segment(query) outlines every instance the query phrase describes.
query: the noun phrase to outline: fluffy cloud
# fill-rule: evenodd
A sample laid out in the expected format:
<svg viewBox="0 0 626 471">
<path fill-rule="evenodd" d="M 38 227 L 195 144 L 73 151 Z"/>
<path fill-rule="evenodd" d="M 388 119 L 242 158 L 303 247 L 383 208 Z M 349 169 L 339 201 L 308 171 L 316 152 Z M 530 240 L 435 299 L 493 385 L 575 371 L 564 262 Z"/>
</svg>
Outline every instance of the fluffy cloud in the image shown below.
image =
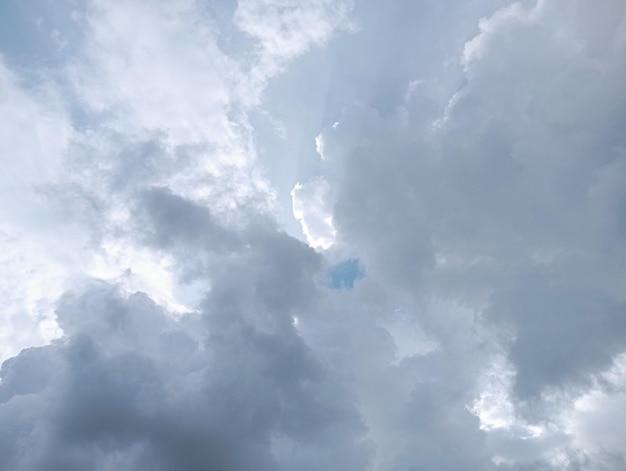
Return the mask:
<svg viewBox="0 0 626 471">
<path fill-rule="evenodd" d="M 313 247 L 329 248 L 334 243 L 335 232 L 332 222 L 332 211 L 326 202 L 331 198 L 329 194 L 330 190 L 328 183 L 325 180 L 321 179 L 307 182 L 306 187 L 298 183 L 292 191 L 293 207 L 293 215 L 299 220 L 302 225 L 302 230 L 306 237 L 309 244 Z"/>
<path fill-rule="evenodd" d="M 54 46 L 1 40 L 2 132 L 2 289 L 0 397 L 0 468 L 19 470 L 94 469 L 341 470 L 615 470 L 623 468 L 624 354 L 626 343 L 624 239 L 626 7 L 621 1 L 432 2 L 320 1 L 305 5 L 288 1 L 199 2 L 179 0 L 165 4 L 137 0 L 118 5 L 95 0 L 19 10 L 9 1 L 19 29 L 38 28 L 38 38 L 55 38 Z M 286 206 L 300 222 L 307 244 L 280 227 Z M 336 283 L 337 269 L 348 266 L 357 271 L 349 283 Z"/>
<path fill-rule="evenodd" d="M 158 469 L 203 469 L 209 464 L 220 469 L 313 469 L 325 462 L 330 469 L 361 466 L 359 438 L 364 429 L 358 413 L 340 383 L 315 357 L 294 328 L 290 312 L 310 296 L 310 271 L 315 269 L 317 256 L 300 242 L 285 242 L 285 236 L 273 231 L 259 232 L 246 251 L 230 254 L 198 313 L 176 321 L 141 292 L 125 297 L 111 284 L 90 282 L 79 292 L 64 295 L 56 311 L 65 337 L 48 346 L 26 350 L 3 364 L 1 389 L 3 426 L 2 468 L 19 469 L 111 469 L 116 466 L 131 470 L 152 466 Z M 319 448 L 324 449 L 324 456 L 316 455 Z"/>
<path fill-rule="evenodd" d="M 361 103 L 345 110 L 337 125 L 327 127 L 317 139 L 324 152 L 323 170 L 330 185 L 337 188 L 332 216 L 338 245 L 356 248 L 370 275 L 380 281 L 420 318 L 421 325 L 449 352 L 464 338 L 485 335 L 489 344 L 503 347 L 484 354 L 507 359 L 513 372 L 509 386 L 493 384 L 495 397 L 504 397 L 500 410 L 509 410 L 507 440 L 498 439 L 500 431 L 488 433 L 490 447 L 505 463 L 543 461 L 559 468 L 582 459 L 569 450 L 560 416 L 576 395 L 593 383 L 593 376 L 610 367 L 614 357 L 625 349 L 624 298 L 616 280 L 623 280 L 620 193 L 624 141 L 617 129 L 624 127 L 623 104 L 624 78 L 623 42 L 624 6 L 618 2 L 606 2 L 600 7 L 558 2 L 542 2 L 530 8 L 515 3 L 479 21 L 479 34 L 467 41 L 459 53 L 465 83 L 438 107 L 423 108 L 429 86 L 411 85 L 405 103 L 387 114 Z M 435 299 L 446 299 L 467 307 L 471 320 L 459 337 L 451 335 L 459 319 L 427 307 Z M 476 358 L 463 355 L 454 359 L 469 368 L 475 367 Z M 610 195 L 599 204 L 597 186 L 603 186 Z M 462 383 L 462 377 L 454 376 L 446 388 Z M 471 379 L 466 387 L 478 387 Z"/>
<path fill-rule="evenodd" d="M 79 231 L 69 231 L 56 227 L 54 217 L 50 215 L 41 195 L 41 186 L 62 173 L 62 161 L 72 135 L 72 129 L 60 103 L 56 100 L 53 87 L 42 86 L 29 92 L 20 84 L 20 78 L 0 61 L 0 85 L 2 92 L 0 100 L 0 112 L 3 116 L 0 134 L 1 176 L 0 194 L 3 202 L 0 206 L 0 243 L 2 255 L 2 272 L 6 274 L 0 282 L 2 315 L 0 322 L 0 354 L 3 359 L 22 348 L 51 338 L 56 332 L 51 322 L 51 310 L 67 275 L 66 267 L 74 262 L 72 252 L 74 242 L 83 239 Z"/>
</svg>

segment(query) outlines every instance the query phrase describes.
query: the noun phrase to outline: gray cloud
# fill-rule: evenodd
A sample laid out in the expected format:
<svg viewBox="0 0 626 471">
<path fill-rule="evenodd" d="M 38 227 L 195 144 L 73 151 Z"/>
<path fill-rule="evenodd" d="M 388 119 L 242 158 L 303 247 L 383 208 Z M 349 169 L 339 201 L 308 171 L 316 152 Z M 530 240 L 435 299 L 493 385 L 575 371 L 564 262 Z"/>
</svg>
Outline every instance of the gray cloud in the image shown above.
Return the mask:
<svg viewBox="0 0 626 471">
<path fill-rule="evenodd" d="M 581 293 L 582 281 L 590 271 L 607 280 L 616 268 L 604 259 L 618 256 L 619 226 L 591 223 L 599 215 L 593 200 L 594 187 L 605 166 L 617 166 L 622 140 L 606 140 L 604 130 L 620 125 L 612 103 L 602 101 L 608 91 L 618 94 L 623 63 L 616 55 L 605 59 L 612 73 L 598 76 L 587 62 L 586 51 L 567 57 L 559 39 L 552 39 L 543 7 L 529 13 L 519 7 L 502 12 L 486 22 L 485 31 L 466 45 L 467 83 L 458 93 L 441 121 L 431 130 L 411 127 L 411 108 L 399 110 L 388 117 L 378 117 L 376 111 L 360 106 L 344 115 L 336 129 L 329 129 L 322 134 L 328 166 L 341 166 L 340 188 L 333 213 L 335 227 L 346 244 L 355 244 L 394 281 L 396 285 L 416 283 L 424 270 L 438 278 L 446 272 L 445 261 L 440 269 L 435 262 L 437 257 L 454 259 L 460 266 L 467 262 L 487 272 L 493 316 L 510 315 L 518 327 L 513 358 L 533 363 L 518 371 L 518 382 L 535 381 L 526 375 L 544 376 L 538 384 L 547 384 L 580 368 L 583 375 L 599 366 L 590 355 L 592 351 L 604 358 L 604 367 L 623 345 L 621 315 L 623 304 L 617 293 L 607 293 L 604 286 L 589 286 Z M 547 362 L 539 352 L 543 346 L 556 356 Z M 525 78 L 530 71 L 543 74 L 544 80 Z M 519 295 L 507 295 L 508 278 Z M 527 40 L 506 41 L 513 31 Z M 540 54 L 533 41 L 546 37 Z M 569 97 L 575 86 L 580 92 L 573 104 Z M 557 371 L 542 373 L 555 360 Z M 603 338 L 604 345 L 595 345 L 594 338 Z M 605 331 L 590 336 L 596 327 Z M 566 72 L 550 72 L 561 66 Z M 515 92 L 523 87 L 526 97 Z M 562 336 L 567 326 L 574 331 Z M 573 357 L 569 350 L 579 349 Z M 615 343 L 607 340 L 615 334 Z"/>
<path fill-rule="evenodd" d="M 66 3 L 52 16 L 46 2 L 39 11 L 41 33 L 73 44 L 53 50 L 28 43 L 23 48 L 51 58 L 47 70 L 20 59 L 19 46 L 0 37 L 3 122 L 4 203 L 0 204 L 3 302 L 0 398 L 0 468 L 20 471 L 89 469 L 342 470 L 621 470 L 626 452 L 619 440 L 625 389 L 624 205 L 626 8 L 622 1 L 418 2 L 324 1 L 309 5 L 261 0 L 224 3 L 175 1 L 163 6 L 135 0 L 121 6 L 99 1 Z M 329 286 L 328 272 L 349 259 L 365 274 L 340 291 Z M 290 208 L 303 223 L 305 244 L 284 219 Z"/>
<path fill-rule="evenodd" d="M 141 292 L 125 298 L 109 285 L 91 286 L 78 296 L 66 296 L 58 308 L 59 323 L 67 336 L 46 347 L 28 349 L 3 364 L 1 387 L 4 447 L 23 452 L 3 452 L 2 467 L 16 469 L 110 469 L 115 464 L 126 469 L 144 469 L 146 465 L 161 469 L 205 469 L 207 465 L 220 469 L 292 469 L 310 450 L 325 449 L 324 455 L 300 463 L 304 469 L 324 463 L 331 469 L 359 466 L 358 440 L 364 429 L 358 413 L 328 372 L 297 334 L 290 320 L 258 323 L 263 314 L 271 320 L 278 299 L 254 301 L 258 312 L 255 317 L 243 316 L 234 298 L 255 294 L 236 291 L 237 286 L 226 283 L 208 296 L 203 317 L 174 321 Z M 230 276 L 239 279 L 247 265 L 230 266 Z M 294 452 L 275 455 L 273 447 L 282 440 L 287 451 L 294 446 Z"/>
</svg>

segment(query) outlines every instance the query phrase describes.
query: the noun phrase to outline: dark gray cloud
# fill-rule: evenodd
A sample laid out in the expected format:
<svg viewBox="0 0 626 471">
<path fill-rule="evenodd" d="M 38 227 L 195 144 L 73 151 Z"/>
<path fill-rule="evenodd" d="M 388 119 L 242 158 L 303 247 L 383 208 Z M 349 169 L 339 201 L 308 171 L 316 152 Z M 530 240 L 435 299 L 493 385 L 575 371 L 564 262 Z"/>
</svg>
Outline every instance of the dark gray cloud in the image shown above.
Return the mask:
<svg viewBox="0 0 626 471">
<path fill-rule="evenodd" d="M 139 216 L 140 225 L 147 229 L 148 242 L 160 248 L 172 249 L 178 246 L 190 250 L 210 249 L 219 251 L 236 249 L 240 244 L 237 233 L 230 232 L 214 221 L 208 209 L 200 206 L 182 197 L 172 193 L 165 188 L 154 188 L 145 192 L 139 203 L 140 211 L 146 213 Z"/>
<path fill-rule="evenodd" d="M 289 289 L 299 296 L 297 271 L 309 269 L 291 257 L 286 275 L 281 275 L 281 260 L 267 235 L 259 248 L 252 248 L 242 261 L 230 263 L 206 299 L 202 316 L 175 321 L 142 293 L 122 297 L 113 285 L 93 284 L 78 295 L 66 295 L 56 312 L 66 337 L 44 347 L 28 349 L 3 364 L 1 388 L 3 427 L 3 469 L 110 469 L 114 466 L 126 469 L 207 469 L 306 469 L 362 469 L 367 461 L 368 449 L 358 441 L 366 429 L 350 397 L 298 335 L 288 314 L 297 303 L 294 299 L 267 295 Z M 256 257 L 275 259 L 276 267 L 253 263 Z M 294 241 L 294 250 L 311 250 Z M 275 446 L 285 447 L 285 451 L 277 454 Z M 255 266 L 263 270 L 251 273 Z"/>
</svg>

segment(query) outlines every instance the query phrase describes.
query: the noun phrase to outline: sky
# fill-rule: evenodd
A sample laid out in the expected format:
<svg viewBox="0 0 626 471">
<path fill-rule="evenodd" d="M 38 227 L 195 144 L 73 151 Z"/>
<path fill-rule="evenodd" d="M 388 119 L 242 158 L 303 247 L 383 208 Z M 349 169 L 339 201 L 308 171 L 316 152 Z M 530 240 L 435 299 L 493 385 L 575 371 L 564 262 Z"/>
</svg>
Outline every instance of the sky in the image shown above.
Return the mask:
<svg viewBox="0 0 626 471">
<path fill-rule="evenodd" d="M 626 114 L 626 3 L 622 0 L 238 0 L 4 0 L 0 10 L 0 470 L 23 471 L 554 471 L 617 471 L 626 469 Z"/>
</svg>

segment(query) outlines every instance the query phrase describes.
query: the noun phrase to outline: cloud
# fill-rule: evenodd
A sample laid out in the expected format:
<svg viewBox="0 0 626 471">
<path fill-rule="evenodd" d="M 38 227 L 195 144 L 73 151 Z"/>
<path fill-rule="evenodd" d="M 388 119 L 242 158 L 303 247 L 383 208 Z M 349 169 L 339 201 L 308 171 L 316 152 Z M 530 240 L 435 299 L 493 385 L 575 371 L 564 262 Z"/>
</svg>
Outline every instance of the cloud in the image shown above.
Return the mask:
<svg viewBox="0 0 626 471">
<path fill-rule="evenodd" d="M 56 312 L 65 337 L 45 347 L 28 349 L 3 364 L 1 389 L 3 425 L 3 446 L 24 452 L 3 452 L 2 467 L 14 469 L 109 469 L 114 465 L 137 470 L 149 465 L 161 469 L 203 469 L 209 462 L 221 469 L 292 469 L 300 464 L 309 470 L 307 455 L 323 446 L 327 458 L 316 458 L 316 466 L 326 459 L 333 470 L 355 465 L 363 426 L 352 403 L 294 329 L 289 314 L 306 296 L 307 271 L 314 259 L 308 248 L 298 242 L 285 257 L 281 234 L 269 233 L 260 236 L 260 242 L 225 266 L 224 274 L 214 283 L 200 314 L 175 320 L 141 292 L 125 297 L 111 284 L 90 282 L 82 292 L 64 295 Z M 275 445 L 285 449 L 279 456 L 274 453 Z M 239 283 L 247 277 L 246 288 L 242 291 Z M 299 255 L 302 262 L 293 267 Z"/>
<path fill-rule="evenodd" d="M 116 7 L 93 2 L 73 16 L 84 32 L 80 46 L 67 56 L 59 72 L 67 82 L 57 84 L 53 75 L 43 81 L 54 90 L 42 100 L 33 99 L 34 89 L 18 86 L 7 71 L 10 95 L 5 105 L 16 118 L 14 150 L 35 161 L 32 170 L 11 165 L 33 183 L 43 197 L 40 207 L 25 208 L 25 225 L 40 212 L 51 214 L 50 227 L 54 241 L 67 250 L 76 250 L 76 264 L 60 263 L 62 284 L 51 296 L 50 307 L 63 334 L 47 346 L 30 348 L 2 364 L 2 465 L 14 469 L 181 469 L 204 469 L 208 462 L 217 469 L 361 469 L 369 457 L 368 446 L 360 441 L 366 429 L 342 379 L 318 359 L 293 327 L 293 317 L 306 306 L 317 290 L 314 280 L 321 263 L 311 248 L 279 231 L 272 221 L 272 191 L 255 165 L 253 138 L 244 110 L 251 89 L 261 87 L 252 80 L 242 87 L 238 63 L 220 52 L 215 37 L 192 2 L 178 2 L 162 7 L 139 2 Z M 26 105 L 35 123 L 63 125 L 39 134 L 59 163 L 56 173 L 43 173 L 45 159 L 29 148 L 33 140 L 19 130 L 20 112 Z M 25 226 L 42 258 L 35 269 L 37 283 L 55 267 L 42 229 Z M 272 59 L 284 65 L 294 51 L 272 51 Z M 72 228 L 70 241 L 56 238 L 67 224 Z M 321 24 L 324 33 L 313 38 L 319 44 L 332 30 Z M 23 253 L 29 248 L 21 237 L 17 246 Z M 13 348 L 40 343 L 29 339 Z M 56 113 L 47 122 L 46 109 Z M 3 273 L 9 279 L 13 265 Z M 31 188 L 22 193 L 32 199 Z"/>
<path fill-rule="evenodd" d="M 491 470 L 622 469 L 626 452 L 621 444 L 626 325 L 624 321 L 624 99 L 626 8 L 620 0 L 607 0 L 593 5 L 580 1 L 378 2 L 322 1 L 308 4 L 286 1 L 199 2 L 183 0 L 160 4 L 137 0 L 117 5 L 98 1 L 63 3 L 53 16 L 48 2 L 35 11 L 40 37 L 56 37 L 56 46 L 23 45 L 41 61 L 24 60 L 17 42 L 2 47 L 0 108 L 2 112 L 2 291 L 0 397 L 0 468 L 17 470 L 68 469 L 366 470 L 457 469 Z M 284 231 L 284 205 L 299 219 L 306 242 Z"/>
<path fill-rule="evenodd" d="M 55 227 L 54 216 L 50 215 L 41 194 L 42 186 L 63 173 L 62 159 L 69 146 L 73 131 L 62 105 L 55 98 L 54 87 L 44 84 L 37 88 L 27 87 L 18 75 L 9 69 L 0 56 L 0 111 L 3 117 L 0 133 L 0 195 L 3 202 L 0 206 L 0 244 L 2 248 L 2 271 L 11 275 L 2 277 L 0 284 L 2 317 L 0 321 L 0 355 L 3 359 L 32 344 L 49 340 L 58 333 L 52 322 L 52 304 L 63 288 L 64 280 L 68 273 L 66 267 L 74 262 L 72 251 L 82 239 L 82 234 Z"/>
<path fill-rule="evenodd" d="M 328 201 L 330 198 L 330 188 L 328 184 L 325 180 L 320 178 L 315 180 L 309 181 L 304 185 L 297 183 L 291 192 L 293 203 L 293 213 L 295 218 L 298 219 L 302 226 L 302 230 L 309 244 L 313 247 L 319 247 L 323 249 L 327 249 L 333 244 L 336 232 L 332 223 L 332 211 L 329 207 Z"/>
<path fill-rule="evenodd" d="M 482 330 L 487 342 L 501 345 L 515 373 L 506 395 L 515 412 L 509 420 L 524 427 L 535 422 L 546 432 L 536 445 L 544 451 L 526 449 L 513 460 L 547 461 L 552 466 L 565 466 L 550 449 L 554 446 L 567 450 L 568 438 L 555 438 L 549 427 L 559 427 L 558 412 L 570 399 L 555 400 L 554 391 L 575 395 L 589 386 L 593 375 L 605 369 L 624 348 L 623 296 L 612 280 L 623 279 L 622 270 L 613 261 L 620 259 L 620 211 L 615 208 L 622 197 L 613 192 L 601 205 L 595 203 L 598 180 L 605 180 L 608 193 L 623 185 L 620 175 L 623 141 L 614 130 L 623 125 L 622 99 L 624 66 L 621 30 L 625 11 L 617 2 L 608 2 L 599 9 L 557 2 L 541 2 L 535 7 L 511 5 L 479 21 L 479 35 L 468 39 L 460 57 L 465 83 L 441 106 L 425 110 L 419 100 L 419 89 L 413 89 L 410 99 L 391 112 L 360 103 L 347 108 L 335 124 L 322 131 L 317 144 L 324 149 L 322 172 L 336 189 L 332 215 L 337 244 L 355 249 L 369 274 L 416 311 L 421 323 L 446 351 L 453 348 L 450 334 L 454 320 L 445 313 L 418 308 L 433 299 L 453 300 L 469 308 L 472 319 L 460 338 L 472 337 Z M 505 453 L 504 446 L 490 439 L 494 454 Z M 519 447 L 525 439 L 513 432 Z M 562 5 L 568 15 L 556 15 Z M 608 27 L 606 34 L 590 33 Z M 467 365 L 469 360 L 460 357 L 455 360 Z M 500 339 L 492 337 L 494 326 Z"/>
<path fill-rule="evenodd" d="M 257 66 L 252 70 L 261 80 L 276 73 L 276 70 L 282 68 L 285 62 L 300 56 L 312 47 L 324 44 L 337 30 L 350 28 L 350 15 L 354 2 L 350 0 L 323 0 L 305 5 L 293 0 L 246 0 L 238 2 L 234 16 L 234 20 L 239 29 L 257 40 L 259 57 Z"/>
</svg>

